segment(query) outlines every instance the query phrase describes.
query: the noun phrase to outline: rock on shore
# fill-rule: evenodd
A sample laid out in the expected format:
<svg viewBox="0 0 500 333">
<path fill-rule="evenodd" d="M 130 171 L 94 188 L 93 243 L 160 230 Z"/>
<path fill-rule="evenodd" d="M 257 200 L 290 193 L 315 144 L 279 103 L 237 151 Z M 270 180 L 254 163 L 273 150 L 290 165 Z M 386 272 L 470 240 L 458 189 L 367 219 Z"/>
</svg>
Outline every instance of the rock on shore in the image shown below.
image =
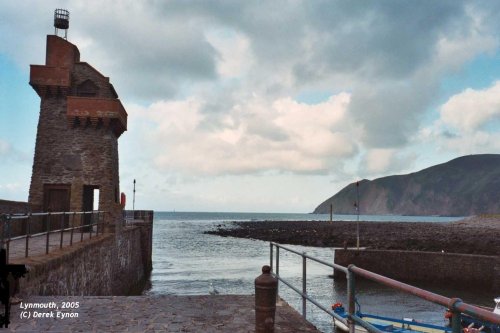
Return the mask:
<svg viewBox="0 0 500 333">
<path fill-rule="evenodd" d="M 432 251 L 456 253 L 493 255 L 500 255 L 500 217 L 495 216 L 487 218 L 472 218 L 450 223 L 406 222 L 359 222 L 360 236 L 360 246 L 374 249 L 399 250 Z M 349 221 L 261 221 L 259 222 L 233 222 L 233 228 L 225 228 L 221 227 L 206 233 L 222 236 L 257 239 L 285 244 L 325 247 L 344 247 L 344 243 L 351 247 L 356 246 L 356 233 L 357 223 Z"/>
</svg>

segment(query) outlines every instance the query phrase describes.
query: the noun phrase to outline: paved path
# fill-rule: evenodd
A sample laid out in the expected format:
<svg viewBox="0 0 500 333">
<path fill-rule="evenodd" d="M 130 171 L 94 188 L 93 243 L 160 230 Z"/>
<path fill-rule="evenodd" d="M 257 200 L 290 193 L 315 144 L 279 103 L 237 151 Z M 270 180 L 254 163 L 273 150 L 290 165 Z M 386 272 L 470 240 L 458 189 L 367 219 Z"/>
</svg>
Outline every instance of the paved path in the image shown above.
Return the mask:
<svg viewBox="0 0 500 333">
<path fill-rule="evenodd" d="M 10 327 L 1 332 L 180 332 L 209 333 L 213 332 L 236 333 L 247 333 L 254 332 L 255 325 L 254 296 L 229 295 L 185 296 L 164 295 L 160 296 L 84 296 L 80 297 L 72 296 L 36 296 L 25 300 L 20 304 L 12 306 Z M 284 302 L 279 302 L 277 307 L 275 333 L 319 332 L 315 327 L 306 321 L 292 308 Z M 26 305 L 36 303 L 48 305 L 53 304 L 59 308 L 39 309 L 21 309 Z M 52 314 L 55 318 L 33 318 L 36 312 Z M 63 301 L 75 306 L 78 301 L 78 308 L 70 309 L 62 309 Z M 57 319 L 58 311 L 60 316 L 72 313 L 75 318 Z"/>
</svg>

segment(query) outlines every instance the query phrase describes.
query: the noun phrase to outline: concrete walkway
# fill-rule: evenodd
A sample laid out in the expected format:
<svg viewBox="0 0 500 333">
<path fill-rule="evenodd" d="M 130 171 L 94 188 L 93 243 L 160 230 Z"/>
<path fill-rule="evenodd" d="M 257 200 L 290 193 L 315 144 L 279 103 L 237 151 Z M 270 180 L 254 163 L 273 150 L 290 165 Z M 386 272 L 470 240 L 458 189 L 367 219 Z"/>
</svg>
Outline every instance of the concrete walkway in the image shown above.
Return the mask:
<svg viewBox="0 0 500 333">
<path fill-rule="evenodd" d="M 28 247 L 28 256 L 38 256 L 46 254 L 47 235 L 42 235 L 41 236 L 31 237 L 29 238 Z M 9 248 L 9 260 L 25 258 L 26 242 L 26 238 L 23 238 L 10 241 Z M 61 239 L 61 232 L 50 234 L 49 241 L 49 253 L 53 252 L 60 249 Z M 90 238 L 90 233 L 86 232 L 87 233 L 74 232 L 72 240 L 73 244 L 79 243 L 82 238 L 84 241 Z M 71 232 L 63 232 L 63 248 L 69 246 L 71 242 Z M 96 233 L 92 232 L 92 238 L 96 238 Z"/>
<path fill-rule="evenodd" d="M 227 295 L 187 296 L 161 295 L 163 296 L 136 296 L 130 297 L 108 296 L 84 296 L 80 297 L 72 296 L 37 296 L 24 300 L 21 304 L 13 305 L 11 309 L 11 325 L 1 332 L 184 332 L 207 333 L 214 332 L 241 333 L 254 332 L 255 326 L 254 296 Z M 282 300 L 277 306 L 275 333 L 319 332 L 315 327 L 306 321 L 292 308 Z M 55 307 L 43 309 L 23 309 L 30 304 L 38 304 Z M 55 318 L 34 318 L 35 314 L 39 316 L 41 312 Z M 74 307 L 73 309 L 62 309 L 64 303 Z M 62 320 L 63 315 L 69 317 Z"/>
</svg>

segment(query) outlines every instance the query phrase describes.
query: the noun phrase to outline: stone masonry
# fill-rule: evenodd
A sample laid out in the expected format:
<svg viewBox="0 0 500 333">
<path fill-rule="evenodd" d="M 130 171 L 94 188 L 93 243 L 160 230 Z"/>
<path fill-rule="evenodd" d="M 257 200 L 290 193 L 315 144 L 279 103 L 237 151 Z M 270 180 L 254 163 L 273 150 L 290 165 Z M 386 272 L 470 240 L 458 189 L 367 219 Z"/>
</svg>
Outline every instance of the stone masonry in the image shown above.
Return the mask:
<svg viewBox="0 0 500 333">
<path fill-rule="evenodd" d="M 336 264 L 346 267 L 351 264 L 382 275 L 409 283 L 431 283 L 441 282 L 449 286 L 456 286 L 461 287 L 469 285 L 486 290 L 497 290 L 500 283 L 500 261 L 498 256 L 475 255 L 450 253 L 414 251 L 388 250 L 370 250 L 336 249 L 334 260 Z M 336 269 L 333 276 L 345 279 L 345 274 Z"/>
<path fill-rule="evenodd" d="M 48 190 L 59 187 L 63 189 L 68 201 L 67 209 L 71 211 L 84 211 L 84 186 L 99 190 L 99 210 L 109 212 L 110 221 L 114 221 L 121 216 L 122 210 L 120 204 L 118 150 L 118 138 L 126 129 L 127 115 L 114 89 L 108 79 L 86 62 L 81 62 L 78 48 L 64 39 L 54 35 L 48 35 L 47 42 L 46 64 L 42 66 L 38 65 L 31 65 L 30 84 L 41 98 L 41 102 L 31 183 L 29 194 L 29 203 L 46 211 L 54 211 L 62 208 L 52 208 L 50 200 L 57 200 L 48 198 Z"/>
</svg>

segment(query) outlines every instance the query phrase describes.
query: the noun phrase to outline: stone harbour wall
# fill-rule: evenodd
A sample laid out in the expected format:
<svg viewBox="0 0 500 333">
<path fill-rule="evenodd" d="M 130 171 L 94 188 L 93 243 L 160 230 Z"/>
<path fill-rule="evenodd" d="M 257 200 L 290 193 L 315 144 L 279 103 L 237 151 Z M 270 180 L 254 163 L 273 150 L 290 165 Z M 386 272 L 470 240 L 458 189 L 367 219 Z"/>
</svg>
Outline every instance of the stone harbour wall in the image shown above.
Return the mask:
<svg viewBox="0 0 500 333">
<path fill-rule="evenodd" d="M 32 212 L 36 212 L 40 211 L 40 207 L 34 206 L 27 202 L 12 201 L 0 199 L 0 221 L 2 213 L 6 215 L 13 214 L 27 214 Z M 13 237 L 21 235 L 26 233 L 26 226 L 24 221 L 20 220 L 14 222 L 14 221 L 9 224 L 10 228 L 10 236 Z M 6 230 L 6 237 L 8 232 Z M 0 228 L 2 228 L 1 224 Z M 1 233 L 3 229 L 0 232 Z"/>
<path fill-rule="evenodd" d="M 6 214 L 23 213 L 27 213 L 32 212 L 32 207 L 30 203 L 26 202 L 13 201 L 0 199 L 0 214 Z"/>
<path fill-rule="evenodd" d="M 20 295 L 24 297 L 32 295 L 57 295 L 61 296 L 70 295 L 91 296 L 114 295 L 128 295 L 133 292 L 139 290 L 149 276 L 150 270 L 143 260 L 142 249 L 149 248 L 149 244 L 143 244 L 146 239 L 142 234 L 148 231 L 138 226 L 130 226 L 123 229 L 119 234 L 106 234 L 100 237 L 80 243 L 76 243 L 59 251 L 52 252 L 47 255 L 19 260 L 11 260 L 11 263 L 22 263 L 28 265 L 29 272 L 25 277 L 20 279 Z"/>
<path fill-rule="evenodd" d="M 335 263 L 346 267 L 351 264 L 364 269 L 398 280 L 411 283 L 418 282 L 443 284 L 489 290 L 497 290 L 500 285 L 500 257 L 494 256 L 459 254 L 452 253 L 385 250 L 353 250 L 335 249 Z M 339 271 L 335 271 L 334 276 L 342 278 L 346 275 Z"/>
</svg>

